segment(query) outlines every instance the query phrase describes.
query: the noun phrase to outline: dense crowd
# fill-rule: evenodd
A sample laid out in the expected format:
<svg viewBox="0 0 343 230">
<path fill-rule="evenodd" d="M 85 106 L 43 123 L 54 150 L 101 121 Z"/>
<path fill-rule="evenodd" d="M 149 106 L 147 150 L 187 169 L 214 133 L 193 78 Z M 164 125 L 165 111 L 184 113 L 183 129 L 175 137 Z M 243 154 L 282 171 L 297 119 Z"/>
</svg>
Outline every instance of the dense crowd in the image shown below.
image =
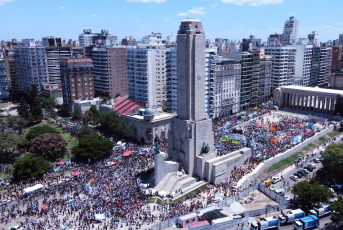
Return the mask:
<svg viewBox="0 0 343 230">
<path fill-rule="evenodd" d="M 219 193 L 227 197 L 235 194 L 236 190 L 235 183 L 245 175 L 253 170 L 259 163 L 276 155 L 294 146 L 293 138 L 302 133 L 302 142 L 327 126 L 323 123 L 317 123 L 309 127 L 308 122 L 297 117 L 290 117 L 278 115 L 271 116 L 271 104 L 266 104 L 247 111 L 243 114 L 218 119 L 213 122 L 216 149 L 219 156 L 223 155 L 243 147 L 252 147 L 252 156 L 245 161 L 243 165 L 234 169 L 226 180 L 218 185 L 211 185 L 198 195 L 188 196 L 189 200 L 163 205 L 149 204 L 149 200 L 155 198 L 153 192 L 144 190 L 141 185 L 147 182 L 147 178 L 152 171 L 154 166 L 152 146 L 135 144 L 130 142 L 114 146 L 113 152 L 109 158 L 96 162 L 86 163 L 72 162 L 71 164 L 64 166 L 60 172 L 49 172 L 42 179 L 22 182 L 11 185 L 4 182 L 2 189 L 6 186 L 6 192 L 2 194 L 1 200 L 11 198 L 17 199 L 10 204 L 0 206 L 1 214 L 0 221 L 6 224 L 15 220 L 23 226 L 36 229 L 67 228 L 84 229 L 97 228 L 105 229 L 125 226 L 129 229 L 139 229 L 154 222 L 173 218 L 203 207 Z M 38 183 L 44 185 L 44 190 L 24 196 L 23 189 Z M 167 152 L 168 142 L 162 139 L 160 146 L 161 151 Z M 107 217 L 100 225 L 95 224 L 97 219 Z M 78 176 L 72 176 L 71 172 L 79 172 Z M 122 156 L 127 151 L 133 151 L 127 156 Z M 230 138 L 222 142 L 220 138 Z M 277 120 L 268 120 L 267 116 Z"/>
</svg>

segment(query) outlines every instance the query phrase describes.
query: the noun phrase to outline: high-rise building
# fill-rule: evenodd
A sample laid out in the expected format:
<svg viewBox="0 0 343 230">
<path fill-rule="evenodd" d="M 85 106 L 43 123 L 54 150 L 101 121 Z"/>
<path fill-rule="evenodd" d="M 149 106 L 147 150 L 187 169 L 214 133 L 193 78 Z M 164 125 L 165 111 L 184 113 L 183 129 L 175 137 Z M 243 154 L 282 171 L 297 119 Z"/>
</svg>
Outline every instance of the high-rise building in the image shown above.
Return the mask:
<svg viewBox="0 0 343 230">
<path fill-rule="evenodd" d="M 18 87 L 18 91 L 24 92 L 31 87 L 32 84 L 37 84 L 38 92 L 41 93 L 41 85 L 48 82 L 47 60 L 46 55 L 45 47 L 43 46 L 35 45 L 34 40 L 32 39 L 23 39 L 22 42 L 23 46 L 14 46 L 14 58 L 16 74 L 15 77 L 15 83 Z"/>
<path fill-rule="evenodd" d="M 270 100 L 271 91 L 271 87 L 272 67 L 272 57 L 270 56 L 264 55 L 260 55 L 260 75 L 258 85 L 258 102 L 259 104 L 267 101 Z"/>
<path fill-rule="evenodd" d="M 295 62 L 296 48 L 289 46 L 265 46 L 264 49 L 264 54 L 272 56 L 272 70 L 271 89 L 271 93 L 276 88 L 280 87 L 294 84 Z"/>
<path fill-rule="evenodd" d="M 309 86 L 310 84 L 311 66 L 313 50 L 313 45 L 307 45 L 299 44 L 294 46 L 296 49 L 296 51 L 295 74 L 294 75 L 295 85 L 305 86 Z"/>
<path fill-rule="evenodd" d="M 291 16 L 285 23 L 283 33 L 281 37 L 281 43 L 284 45 L 293 44 L 297 41 L 298 35 L 298 20 L 293 17 L 295 16 Z"/>
<path fill-rule="evenodd" d="M 269 46 L 273 46 L 280 45 L 281 43 L 281 35 L 277 33 L 273 34 L 271 34 L 268 38 L 267 45 Z"/>
<path fill-rule="evenodd" d="M 343 46 L 343 34 L 339 34 L 339 38 L 338 43 L 339 46 Z"/>
<path fill-rule="evenodd" d="M 10 95 L 10 82 L 6 75 L 6 71 L 5 65 L 4 56 L 1 52 L 0 54 L 0 100 L 8 99 Z"/>
<path fill-rule="evenodd" d="M 49 37 L 44 37 L 42 38 L 42 42 L 44 46 L 60 46 L 58 47 L 62 46 L 62 42 L 61 38 L 56 38 L 53 36 L 47 36 Z"/>
<path fill-rule="evenodd" d="M 73 106 L 76 100 L 92 100 L 94 97 L 94 88 L 93 69 L 92 60 L 88 58 L 71 58 L 67 59 L 60 59 L 61 72 L 62 86 L 63 100 L 64 104 L 69 106 Z"/>
<path fill-rule="evenodd" d="M 241 62 L 238 60 L 226 59 L 220 58 L 215 61 L 216 65 L 215 66 L 215 94 L 214 111 L 213 118 L 215 118 L 227 115 L 231 115 L 240 112 L 240 104 L 241 82 Z"/>
<path fill-rule="evenodd" d="M 167 99 L 166 95 L 167 89 L 167 69 L 166 64 L 167 62 L 166 57 L 168 48 L 163 44 L 159 33 L 151 33 L 153 34 L 143 38 L 141 43 L 136 46 L 131 47 L 127 47 L 127 73 L 129 85 L 129 98 L 143 104 L 147 104 L 151 106 L 155 105 L 165 107 Z"/>
<path fill-rule="evenodd" d="M 310 34 L 308 34 L 308 38 L 309 44 L 313 45 L 318 46 L 320 45 L 319 40 L 319 36 L 317 32 L 316 31 L 312 31 L 312 33 Z"/>
<path fill-rule="evenodd" d="M 128 96 L 127 68 L 126 63 L 126 48 L 122 47 L 112 47 L 114 48 L 106 47 L 99 47 L 101 48 L 94 47 L 91 53 L 91 57 L 93 61 L 94 81 L 94 86 L 96 94 L 101 95 L 108 94 L 112 98 L 113 98 L 119 95 L 124 96 Z"/>
<path fill-rule="evenodd" d="M 329 83 L 329 80 L 331 76 L 332 51 L 332 47 L 314 47 L 313 50 L 311 67 L 310 86 L 312 86 L 327 87 Z"/>
<path fill-rule="evenodd" d="M 343 47 L 341 46 L 337 47 L 332 47 L 332 60 L 331 71 L 334 72 L 342 69 L 343 67 Z"/>
<path fill-rule="evenodd" d="M 81 47 L 85 47 L 95 45 L 103 46 L 101 45 L 107 46 L 118 45 L 118 37 L 110 34 L 108 30 L 101 30 L 101 32 L 99 33 L 92 33 L 91 29 L 84 29 L 82 34 L 79 35 L 79 44 Z"/>
<path fill-rule="evenodd" d="M 216 64 L 215 60 L 216 56 L 216 49 L 211 48 L 207 48 L 206 50 L 205 63 L 205 99 L 204 97 L 205 103 L 205 113 L 206 113 L 208 117 L 212 119 L 214 117 L 215 101 L 215 83 L 216 73 L 215 75 Z"/>
<path fill-rule="evenodd" d="M 177 51 L 176 47 L 170 47 L 170 48 L 166 50 L 166 85 L 167 89 L 166 96 L 166 101 L 167 111 L 171 113 L 176 113 L 177 111 Z"/>
</svg>

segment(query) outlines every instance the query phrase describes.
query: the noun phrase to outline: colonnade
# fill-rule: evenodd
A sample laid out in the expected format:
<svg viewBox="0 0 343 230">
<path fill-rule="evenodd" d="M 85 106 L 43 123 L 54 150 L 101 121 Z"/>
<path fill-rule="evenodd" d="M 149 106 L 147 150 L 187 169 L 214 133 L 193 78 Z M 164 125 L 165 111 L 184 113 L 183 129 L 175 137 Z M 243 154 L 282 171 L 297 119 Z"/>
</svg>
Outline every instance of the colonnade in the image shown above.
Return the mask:
<svg viewBox="0 0 343 230">
<path fill-rule="evenodd" d="M 303 94 L 299 93 L 283 92 L 283 106 L 286 107 L 306 110 L 330 113 L 334 112 L 336 103 L 336 96 L 316 95 Z"/>
</svg>

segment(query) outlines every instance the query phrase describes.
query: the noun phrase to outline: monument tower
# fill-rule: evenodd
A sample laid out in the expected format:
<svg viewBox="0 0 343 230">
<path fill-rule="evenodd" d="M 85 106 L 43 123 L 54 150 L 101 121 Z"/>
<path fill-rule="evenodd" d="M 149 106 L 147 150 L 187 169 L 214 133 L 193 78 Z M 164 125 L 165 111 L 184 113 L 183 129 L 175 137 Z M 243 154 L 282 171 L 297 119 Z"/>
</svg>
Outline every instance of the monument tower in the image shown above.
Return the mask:
<svg viewBox="0 0 343 230">
<path fill-rule="evenodd" d="M 203 163 L 196 159 L 205 152 L 203 146 L 209 146 L 206 152 L 214 151 L 214 136 L 212 130 L 212 121 L 205 115 L 205 52 L 206 50 L 205 35 L 200 21 L 195 19 L 186 19 L 181 22 L 177 37 L 177 77 L 178 81 L 177 86 L 178 91 L 177 96 L 178 101 L 177 116 L 173 119 L 168 140 L 169 142 L 169 157 L 174 161 L 179 162 L 179 167 L 184 169 L 186 173 L 192 176 L 197 176 L 202 178 L 203 169 L 204 165 L 198 165 Z"/>
</svg>

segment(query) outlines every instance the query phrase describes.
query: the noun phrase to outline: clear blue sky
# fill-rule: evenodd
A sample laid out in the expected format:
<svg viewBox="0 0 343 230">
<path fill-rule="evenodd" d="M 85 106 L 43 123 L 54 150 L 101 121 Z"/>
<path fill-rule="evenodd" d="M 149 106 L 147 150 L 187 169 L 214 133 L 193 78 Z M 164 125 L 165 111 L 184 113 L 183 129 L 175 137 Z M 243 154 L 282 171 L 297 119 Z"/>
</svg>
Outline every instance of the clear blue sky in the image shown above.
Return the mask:
<svg viewBox="0 0 343 230">
<path fill-rule="evenodd" d="M 138 41 L 144 35 L 154 32 L 161 32 L 164 38 L 168 35 L 176 35 L 181 20 L 187 17 L 201 19 L 207 38 L 213 39 L 217 37 L 228 38 L 234 40 L 240 40 L 252 34 L 265 41 L 270 33 L 282 33 L 284 22 L 290 15 L 294 15 L 299 21 L 299 37 L 305 37 L 314 30 L 318 32 L 320 41 L 324 41 L 338 39 L 338 34 L 343 32 L 343 0 L 337 0 L 0 0 L 0 18 L 1 22 L 0 40 L 31 38 L 40 39 L 44 36 L 52 36 L 76 40 L 84 28 L 91 28 L 94 33 L 106 28 L 111 34 L 116 35 L 121 39 L 126 35 L 134 36 Z"/>
</svg>

